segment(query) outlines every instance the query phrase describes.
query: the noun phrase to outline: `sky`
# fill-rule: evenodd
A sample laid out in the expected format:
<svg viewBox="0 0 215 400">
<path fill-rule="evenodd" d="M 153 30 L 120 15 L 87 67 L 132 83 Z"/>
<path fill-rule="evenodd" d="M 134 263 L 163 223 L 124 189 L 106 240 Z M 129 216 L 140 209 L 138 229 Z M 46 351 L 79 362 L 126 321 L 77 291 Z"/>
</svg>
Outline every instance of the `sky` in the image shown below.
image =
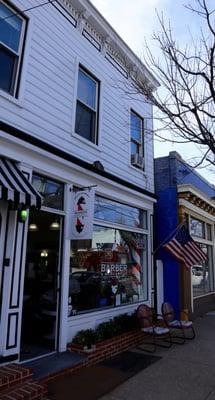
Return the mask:
<svg viewBox="0 0 215 400">
<path fill-rule="evenodd" d="M 159 31 L 159 24 L 156 12 L 163 15 L 167 23 L 171 20 L 171 25 L 173 29 L 174 35 L 180 43 L 185 43 L 189 42 L 189 31 L 195 38 L 199 33 L 199 18 L 185 8 L 184 3 L 188 4 L 188 0 L 98 0 L 90 0 L 93 4 L 135 53 L 141 58 L 144 53 L 144 44 L 146 39 L 153 54 L 158 55 L 158 50 L 157 46 L 152 38 L 152 34 Z M 156 157 L 168 155 L 170 151 L 177 151 L 185 160 L 189 161 L 198 154 L 199 151 L 195 144 L 187 144 L 159 143 L 155 141 L 154 149 Z M 215 184 L 215 170 L 211 168 L 209 169 L 202 168 L 197 171 L 210 182 Z M 212 6 L 215 0 L 208 0 Z M 191 0 L 192 5 L 195 0 Z"/>
</svg>

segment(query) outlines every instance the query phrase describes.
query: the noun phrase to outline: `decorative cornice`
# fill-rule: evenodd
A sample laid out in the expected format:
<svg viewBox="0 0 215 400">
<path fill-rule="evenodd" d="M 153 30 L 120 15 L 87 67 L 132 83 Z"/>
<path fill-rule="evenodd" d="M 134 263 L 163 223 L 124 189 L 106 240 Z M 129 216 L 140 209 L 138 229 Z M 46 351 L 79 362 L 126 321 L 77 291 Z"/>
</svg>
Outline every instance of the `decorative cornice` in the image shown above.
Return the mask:
<svg viewBox="0 0 215 400">
<path fill-rule="evenodd" d="M 215 216 L 215 203 L 213 206 L 213 203 L 208 201 L 207 199 L 204 199 L 195 194 L 190 191 L 186 191 L 188 192 L 184 192 L 178 193 L 178 197 L 179 199 L 183 199 L 194 205 L 199 208 L 212 215 Z"/>
<path fill-rule="evenodd" d="M 84 30 L 98 43 L 101 50 L 101 53 L 105 55 L 108 52 L 111 57 L 125 70 L 128 72 L 127 77 L 134 66 L 136 67 L 147 83 L 150 90 L 154 90 L 159 86 L 159 82 L 137 56 L 122 39 L 93 5 L 87 0 L 58 0 L 77 21 L 77 26 L 80 32 Z M 86 13 L 88 13 L 90 17 L 85 18 Z"/>
</svg>

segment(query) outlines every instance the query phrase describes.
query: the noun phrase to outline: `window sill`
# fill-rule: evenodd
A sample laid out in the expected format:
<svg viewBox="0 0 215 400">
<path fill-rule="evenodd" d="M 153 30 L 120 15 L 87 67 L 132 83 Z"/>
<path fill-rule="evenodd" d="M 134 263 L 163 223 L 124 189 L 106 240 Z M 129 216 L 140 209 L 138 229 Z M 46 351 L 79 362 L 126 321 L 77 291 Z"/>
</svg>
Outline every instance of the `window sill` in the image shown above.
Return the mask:
<svg viewBox="0 0 215 400">
<path fill-rule="evenodd" d="M 11 103 L 12 103 L 17 106 L 21 108 L 25 107 L 24 106 L 24 102 L 19 100 L 19 99 L 14 98 L 13 96 L 7 93 L 0 89 L 0 98 L 3 98 Z"/>
<path fill-rule="evenodd" d="M 97 145 L 94 143 L 84 138 L 78 134 L 74 132 L 73 131 L 72 136 L 80 141 L 86 145 L 91 147 L 100 152 L 102 149 L 101 150 L 101 145 L 97 144 L 99 145 Z"/>
<path fill-rule="evenodd" d="M 134 166 L 131 164 L 129 164 L 129 167 L 137 172 L 143 173 L 141 174 L 144 175 L 146 178 L 147 176 L 146 171 L 140 168 L 138 168 Z"/>
</svg>

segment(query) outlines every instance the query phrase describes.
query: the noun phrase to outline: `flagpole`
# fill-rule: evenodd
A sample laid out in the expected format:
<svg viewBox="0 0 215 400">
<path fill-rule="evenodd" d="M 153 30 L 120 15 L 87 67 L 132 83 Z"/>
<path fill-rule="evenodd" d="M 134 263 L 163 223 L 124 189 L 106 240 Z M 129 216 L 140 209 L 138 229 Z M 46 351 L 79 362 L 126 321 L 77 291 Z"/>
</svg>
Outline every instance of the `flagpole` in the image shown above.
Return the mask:
<svg viewBox="0 0 215 400">
<path fill-rule="evenodd" d="M 185 221 L 185 220 L 179 224 L 170 234 L 165 237 L 165 238 L 159 245 L 152 253 L 153 256 L 161 247 L 162 247 L 164 243 L 176 233 L 181 227 L 182 226 L 184 225 Z"/>
</svg>

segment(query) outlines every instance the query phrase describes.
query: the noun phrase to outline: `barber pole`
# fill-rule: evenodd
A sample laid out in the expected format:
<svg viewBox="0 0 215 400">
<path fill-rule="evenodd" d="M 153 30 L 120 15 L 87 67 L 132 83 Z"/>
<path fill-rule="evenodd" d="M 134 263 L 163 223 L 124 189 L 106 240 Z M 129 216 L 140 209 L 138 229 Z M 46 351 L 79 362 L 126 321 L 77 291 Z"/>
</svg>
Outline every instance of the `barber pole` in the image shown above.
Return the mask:
<svg viewBox="0 0 215 400">
<path fill-rule="evenodd" d="M 132 255 L 132 261 L 134 261 L 134 263 L 132 266 L 132 286 L 135 291 L 140 296 L 142 296 L 143 292 L 142 293 L 141 274 L 141 257 L 140 259 L 141 250 L 137 248 L 135 244 L 133 242 L 131 251 Z"/>
</svg>

